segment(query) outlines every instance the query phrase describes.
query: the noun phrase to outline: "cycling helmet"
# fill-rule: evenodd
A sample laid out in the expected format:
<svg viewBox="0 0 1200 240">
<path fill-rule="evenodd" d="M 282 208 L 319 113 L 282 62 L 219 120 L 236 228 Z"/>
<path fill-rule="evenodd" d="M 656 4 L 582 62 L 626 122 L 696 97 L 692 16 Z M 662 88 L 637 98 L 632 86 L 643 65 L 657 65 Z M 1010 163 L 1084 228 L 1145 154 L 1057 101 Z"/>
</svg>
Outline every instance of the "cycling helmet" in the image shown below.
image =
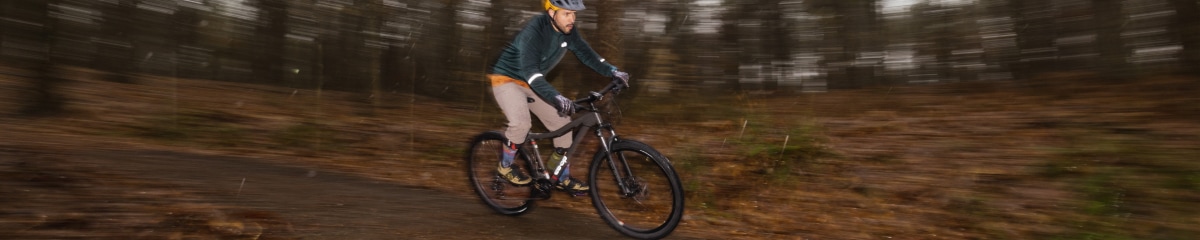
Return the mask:
<svg viewBox="0 0 1200 240">
<path fill-rule="evenodd" d="M 546 10 L 554 10 L 563 9 L 575 11 L 581 11 L 586 9 L 583 3 L 583 0 L 543 0 L 543 5 Z"/>
</svg>

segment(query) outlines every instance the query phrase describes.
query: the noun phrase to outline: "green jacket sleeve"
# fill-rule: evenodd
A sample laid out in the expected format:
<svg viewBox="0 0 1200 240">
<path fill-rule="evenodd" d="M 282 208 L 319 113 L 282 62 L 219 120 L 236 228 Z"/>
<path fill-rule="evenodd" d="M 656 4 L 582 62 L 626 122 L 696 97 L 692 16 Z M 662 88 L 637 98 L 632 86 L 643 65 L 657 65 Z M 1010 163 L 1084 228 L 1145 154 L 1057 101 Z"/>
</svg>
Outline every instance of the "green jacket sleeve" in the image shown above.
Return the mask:
<svg viewBox="0 0 1200 240">
<path fill-rule="evenodd" d="M 573 34 L 569 35 L 567 39 L 569 48 L 581 62 L 598 73 L 606 77 L 613 77 L 613 71 L 617 71 L 617 68 L 609 63 L 591 48 L 589 44 L 584 40 L 581 33 L 576 29 Z"/>
</svg>

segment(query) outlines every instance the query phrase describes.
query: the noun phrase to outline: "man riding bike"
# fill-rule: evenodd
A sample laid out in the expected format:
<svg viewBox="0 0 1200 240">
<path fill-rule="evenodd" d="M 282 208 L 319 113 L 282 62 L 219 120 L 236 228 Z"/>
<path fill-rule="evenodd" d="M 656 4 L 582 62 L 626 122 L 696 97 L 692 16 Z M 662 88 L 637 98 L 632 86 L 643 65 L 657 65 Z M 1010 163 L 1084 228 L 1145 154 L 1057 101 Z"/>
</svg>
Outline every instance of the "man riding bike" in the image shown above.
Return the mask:
<svg viewBox="0 0 1200 240">
<path fill-rule="evenodd" d="M 503 151 L 503 158 L 497 169 L 498 173 L 509 182 L 519 185 L 529 184 L 532 178 L 512 165 L 519 144 L 524 143 L 532 125 L 530 112 L 536 115 L 548 129 L 556 129 L 570 123 L 575 104 L 568 98 L 561 95 L 548 81 L 546 74 L 555 67 L 569 50 L 585 65 L 604 76 L 622 80 L 623 85 L 628 86 L 629 75 L 602 59 L 584 40 L 575 26 L 576 12 L 586 9 L 582 0 L 542 0 L 546 13 L 531 18 L 503 51 L 488 76 L 491 82 L 495 98 L 508 121 L 504 134 L 509 141 Z M 572 145 L 572 132 L 553 139 L 555 150 L 548 162 L 554 165 L 552 178 L 560 189 L 575 192 L 585 192 L 589 190 L 588 185 L 570 176 L 570 165 L 565 154 L 566 148 Z"/>
</svg>

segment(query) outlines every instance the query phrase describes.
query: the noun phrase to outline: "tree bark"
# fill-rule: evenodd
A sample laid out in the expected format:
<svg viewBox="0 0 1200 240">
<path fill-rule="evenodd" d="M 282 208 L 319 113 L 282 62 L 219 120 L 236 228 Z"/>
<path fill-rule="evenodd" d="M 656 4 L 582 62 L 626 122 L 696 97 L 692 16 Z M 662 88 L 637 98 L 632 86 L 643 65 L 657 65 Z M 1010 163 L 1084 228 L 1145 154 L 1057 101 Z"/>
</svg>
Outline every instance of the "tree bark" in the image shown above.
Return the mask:
<svg viewBox="0 0 1200 240">
<path fill-rule="evenodd" d="M 1171 0 L 1170 3 L 1176 12 L 1175 17 L 1174 30 L 1178 35 L 1179 40 L 1183 46 L 1183 50 L 1181 60 L 1181 73 L 1196 76 L 1200 76 L 1200 8 L 1196 0 Z"/>
<path fill-rule="evenodd" d="M 287 29 L 287 22 L 288 18 L 287 11 L 289 4 L 287 0 L 257 0 L 257 6 L 259 10 L 259 21 L 265 23 L 257 29 L 256 45 L 259 46 L 254 49 L 256 53 L 253 57 L 254 74 L 257 78 L 255 82 L 267 84 L 280 85 L 284 79 L 282 65 L 285 49 Z"/>
</svg>

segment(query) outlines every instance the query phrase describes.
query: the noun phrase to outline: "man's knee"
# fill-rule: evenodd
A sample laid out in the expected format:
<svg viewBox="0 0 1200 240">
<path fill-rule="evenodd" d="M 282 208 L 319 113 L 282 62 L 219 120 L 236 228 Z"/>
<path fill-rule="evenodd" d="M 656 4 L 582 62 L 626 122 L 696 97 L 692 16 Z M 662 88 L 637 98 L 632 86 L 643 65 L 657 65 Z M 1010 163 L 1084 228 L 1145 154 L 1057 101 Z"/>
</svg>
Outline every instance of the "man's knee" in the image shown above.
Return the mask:
<svg viewBox="0 0 1200 240">
<path fill-rule="evenodd" d="M 509 122 L 507 131 L 510 132 L 518 132 L 523 134 L 528 132 L 531 128 L 532 124 L 528 122 Z"/>
</svg>

